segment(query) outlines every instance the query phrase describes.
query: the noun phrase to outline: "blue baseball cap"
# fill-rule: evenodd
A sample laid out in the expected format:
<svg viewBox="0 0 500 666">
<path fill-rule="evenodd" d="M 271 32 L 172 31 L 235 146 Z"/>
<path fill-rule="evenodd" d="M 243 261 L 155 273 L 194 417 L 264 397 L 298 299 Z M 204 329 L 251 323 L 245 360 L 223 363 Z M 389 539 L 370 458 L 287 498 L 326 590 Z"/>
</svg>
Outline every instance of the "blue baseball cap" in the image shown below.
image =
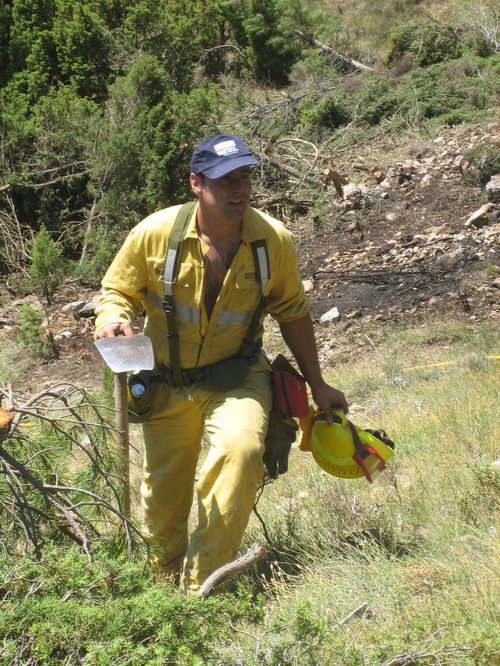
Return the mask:
<svg viewBox="0 0 500 666">
<path fill-rule="evenodd" d="M 203 174 L 211 179 L 216 179 L 221 177 L 234 170 L 244 166 L 254 166 L 258 164 L 257 159 L 239 137 L 232 135 L 214 135 L 209 137 L 196 146 L 193 152 L 191 162 L 191 172 L 198 175 Z"/>
</svg>

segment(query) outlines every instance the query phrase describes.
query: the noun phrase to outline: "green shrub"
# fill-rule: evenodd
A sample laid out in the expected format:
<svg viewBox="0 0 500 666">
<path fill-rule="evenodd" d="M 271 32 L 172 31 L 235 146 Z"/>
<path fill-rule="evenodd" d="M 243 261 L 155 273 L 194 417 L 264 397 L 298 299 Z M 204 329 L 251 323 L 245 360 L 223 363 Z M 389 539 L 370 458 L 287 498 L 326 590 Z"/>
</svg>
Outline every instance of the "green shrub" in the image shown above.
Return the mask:
<svg viewBox="0 0 500 666">
<path fill-rule="evenodd" d="M 300 48 L 297 42 L 293 39 L 284 19 L 290 12 L 290 4 L 281 0 L 253 0 L 248 3 L 242 3 L 245 7 L 243 24 L 246 38 L 250 47 L 249 52 L 254 65 L 256 77 L 260 80 L 280 85 L 288 83 L 289 74 L 300 53 Z"/>
<path fill-rule="evenodd" d="M 191 599 L 181 594 L 171 584 L 156 584 L 142 564 L 128 563 L 122 559 L 110 560 L 100 552 L 94 553 L 92 564 L 77 548 L 56 548 L 43 551 L 39 562 L 26 557 L 0 557 L 0 569 L 5 575 L 1 590 L 5 603 L 0 616 L 0 663 L 13 663 L 4 660 L 20 655 L 34 665 L 81 663 L 113 666 L 117 663 L 130 664 L 173 664 L 195 666 L 215 662 L 219 642 L 230 643 L 232 630 L 228 617 L 233 621 L 254 616 L 253 607 L 261 603 L 245 599 L 240 603 L 234 598 Z"/>
<path fill-rule="evenodd" d="M 30 304 L 25 304 L 22 308 L 20 328 L 19 331 L 19 337 L 23 344 L 36 356 L 42 358 L 46 358 L 52 355 L 53 350 L 46 330 L 42 325 L 44 315 L 41 311 L 34 308 Z"/>
<path fill-rule="evenodd" d="M 377 125 L 385 119 L 393 116 L 397 111 L 399 107 L 398 90 L 395 86 L 393 81 L 387 76 L 370 76 L 366 80 L 355 98 L 356 110 L 356 117 L 367 122 L 371 125 Z"/>
<path fill-rule="evenodd" d="M 341 97 L 335 97 L 326 97 L 318 102 L 314 103 L 309 100 L 302 105 L 300 109 L 300 119 L 303 124 L 309 124 L 315 127 L 334 129 L 349 123 L 351 119 L 351 115 L 346 103 Z"/>
<path fill-rule="evenodd" d="M 465 160 L 469 162 L 469 168 L 464 171 L 464 178 L 471 184 L 485 185 L 493 175 L 500 173 L 500 146 L 479 144 L 464 154 Z"/>
<path fill-rule="evenodd" d="M 33 288 L 40 290 L 49 306 L 53 295 L 64 278 L 63 260 L 61 247 L 52 239 L 46 228 L 43 226 L 34 238 L 32 249 L 32 264 L 29 270 L 30 281 Z"/>
<path fill-rule="evenodd" d="M 500 470 L 494 467 L 490 464 L 480 464 L 474 468 L 473 473 L 474 485 L 472 489 L 467 490 L 459 502 L 459 508 L 465 521 L 469 524 L 477 526 L 481 526 L 486 522 L 495 522 L 495 517 L 498 513 L 500 506 Z"/>
<path fill-rule="evenodd" d="M 449 27 L 429 22 L 413 22 L 402 25 L 393 32 L 386 63 L 390 64 L 396 59 L 408 54 L 415 56 L 421 66 L 426 67 L 430 65 L 459 57 L 462 53 L 462 46 L 455 31 Z"/>
</svg>

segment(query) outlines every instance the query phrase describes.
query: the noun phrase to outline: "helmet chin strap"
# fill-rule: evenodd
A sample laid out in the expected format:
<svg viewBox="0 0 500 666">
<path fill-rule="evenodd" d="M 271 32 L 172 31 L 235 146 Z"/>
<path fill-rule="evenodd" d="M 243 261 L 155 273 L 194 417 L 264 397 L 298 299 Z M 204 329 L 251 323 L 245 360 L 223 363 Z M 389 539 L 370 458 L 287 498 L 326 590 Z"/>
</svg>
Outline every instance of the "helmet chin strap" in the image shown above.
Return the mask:
<svg viewBox="0 0 500 666">
<path fill-rule="evenodd" d="M 346 420 L 351 432 L 355 448 L 355 452 L 352 457 L 355 462 L 362 470 L 367 480 L 372 483 L 375 476 L 386 468 L 386 463 L 378 453 L 370 446 L 361 442 L 356 428 L 352 422 L 348 420 Z M 370 460 L 370 456 L 375 458 Z"/>
</svg>

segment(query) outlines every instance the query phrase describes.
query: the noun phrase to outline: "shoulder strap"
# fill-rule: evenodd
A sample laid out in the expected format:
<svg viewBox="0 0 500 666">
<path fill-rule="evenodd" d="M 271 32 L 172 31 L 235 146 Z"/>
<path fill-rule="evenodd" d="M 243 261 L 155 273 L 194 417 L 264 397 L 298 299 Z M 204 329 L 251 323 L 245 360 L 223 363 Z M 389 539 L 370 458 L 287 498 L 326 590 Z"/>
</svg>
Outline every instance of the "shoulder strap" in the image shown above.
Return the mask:
<svg viewBox="0 0 500 666">
<path fill-rule="evenodd" d="M 254 311 L 253 315 L 243 341 L 241 349 L 241 355 L 245 357 L 251 356 L 254 352 L 255 346 L 254 338 L 257 331 L 264 303 L 264 292 L 270 276 L 269 260 L 265 238 L 251 242 L 257 279 L 260 283 L 261 293 L 261 297 L 258 305 Z"/>
<path fill-rule="evenodd" d="M 188 202 L 181 207 L 176 217 L 170 234 L 165 262 L 164 275 L 164 291 L 163 308 L 166 315 L 167 335 L 169 346 L 170 360 L 173 377 L 174 385 L 182 386 L 182 372 L 181 367 L 179 338 L 175 313 L 175 304 L 173 298 L 173 286 L 176 282 L 182 245 L 191 216 L 195 206 L 195 202 Z"/>
<path fill-rule="evenodd" d="M 258 280 L 261 286 L 261 293 L 263 294 L 267 285 L 267 283 L 270 277 L 269 260 L 265 238 L 251 242 L 252 250 Z"/>
</svg>

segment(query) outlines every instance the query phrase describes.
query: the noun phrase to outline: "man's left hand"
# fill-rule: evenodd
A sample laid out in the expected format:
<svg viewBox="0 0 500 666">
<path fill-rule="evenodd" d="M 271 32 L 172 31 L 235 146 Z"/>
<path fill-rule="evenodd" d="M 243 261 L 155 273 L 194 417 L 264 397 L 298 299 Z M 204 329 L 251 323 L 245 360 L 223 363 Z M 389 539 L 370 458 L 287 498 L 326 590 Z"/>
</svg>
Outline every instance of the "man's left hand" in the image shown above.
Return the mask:
<svg viewBox="0 0 500 666">
<path fill-rule="evenodd" d="M 334 388 L 325 382 L 324 382 L 314 389 L 311 387 L 312 396 L 316 404 L 326 417 L 327 422 L 331 423 L 333 409 L 342 409 L 346 415 L 349 411 L 348 403 L 343 392 Z"/>
</svg>

